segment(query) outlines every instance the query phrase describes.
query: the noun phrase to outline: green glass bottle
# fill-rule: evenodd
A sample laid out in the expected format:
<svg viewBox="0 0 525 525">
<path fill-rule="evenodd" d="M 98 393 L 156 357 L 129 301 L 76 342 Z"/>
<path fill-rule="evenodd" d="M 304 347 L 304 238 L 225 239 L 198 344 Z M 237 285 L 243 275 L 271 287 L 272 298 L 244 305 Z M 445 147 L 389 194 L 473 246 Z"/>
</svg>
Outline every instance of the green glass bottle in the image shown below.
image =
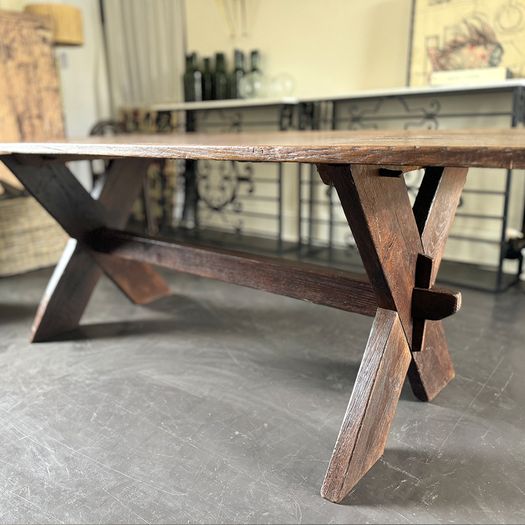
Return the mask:
<svg viewBox="0 0 525 525">
<path fill-rule="evenodd" d="M 213 85 L 213 98 L 217 100 L 226 99 L 228 96 L 228 81 L 226 71 L 226 64 L 225 57 L 224 53 L 216 53 L 215 64 L 215 71 L 213 77 L 214 78 Z"/>
<path fill-rule="evenodd" d="M 213 75 L 211 65 L 211 58 L 207 57 L 203 59 L 202 85 L 202 97 L 205 101 L 213 99 Z"/>
<path fill-rule="evenodd" d="M 260 52 L 257 50 L 252 50 L 250 54 L 250 72 L 256 72 L 262 74 L 262 72 L 260 68 Z"/>
<path fill-rule="evenodd" d="M 250 81 L 250 90 L 251 96 L 256 97 L 260 97 L 265 96 L 267 88 L 264 76 L 263 75 L 260 64 L 260 54 L 258 50 L 252 50 L 250 56 L 250 71 L 249 75 Z"/>
<path fill-rule="evenodd" d="M 186 56 L 186 63 L 185 72 L 183 76 L 184 92 L 184 100 L 188 102 L 198 101 L 202 101 L 202 74 L 197 66 L 197 57 L 196 53 L 191 53 Z"/>
<path fill-rule="evenodd" d="M 235 99 L 241 97 L 240 92 L 240 85 L 241 81 L 245 74 L 244 65 L 244 53 L 240 50 L 236 49 L 234 52 L 234 68 L 232 72 L 229 77 L 229 98 Z"/>
</svg>

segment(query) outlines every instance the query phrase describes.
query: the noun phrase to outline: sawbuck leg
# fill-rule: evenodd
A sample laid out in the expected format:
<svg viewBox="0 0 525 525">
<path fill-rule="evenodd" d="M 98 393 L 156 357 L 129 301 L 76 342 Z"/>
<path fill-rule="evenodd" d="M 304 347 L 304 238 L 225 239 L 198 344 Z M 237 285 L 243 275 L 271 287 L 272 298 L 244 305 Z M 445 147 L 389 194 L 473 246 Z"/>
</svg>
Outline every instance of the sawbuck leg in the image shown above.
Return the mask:
<svg viewBox="0 0 525 525">
<path fill-rule="evenodd" d="M 421 399 L 430 400 L 453 378 L 454 373 L 440 321 L 460 308 L 460 294 L 436 289 L 434 284 L 446 241 L 465 180 L 467 170 L 462 168 L 427 168 L 419 194 L 412 210 L 403 176 L 403 169 L 373 166 L 319 165 L 318 170 L 323 182 L 335 186 L 379 305 L 356 381 L 321 491 L 323 497 L 339 503 L 382 455 L 407 371 L 415 394 Z"/>
<path fill-rule="evenodd" d="M 50 340 L 77 327 L 94 289 L 103 272 L 136 304 L 147 303 L 170 293 L 167 283 L 150 265 L 141 262 L 127 261 L 93 252 L 83 242 L 93 230 L 104 227 L 124 228 L 133 204 L 139 193 L 150 161 L 140 159 L 113 160 L 97 201 L 88 193 L 64 164 L 47 161 L 35 163 L 22 157 L 14 158 L 10 157 L 3 161 L 32 195 L 59 223 L 71 237 L 49 282 L 37 311 L 32 330 L 32 342 Z"/>
</svg>

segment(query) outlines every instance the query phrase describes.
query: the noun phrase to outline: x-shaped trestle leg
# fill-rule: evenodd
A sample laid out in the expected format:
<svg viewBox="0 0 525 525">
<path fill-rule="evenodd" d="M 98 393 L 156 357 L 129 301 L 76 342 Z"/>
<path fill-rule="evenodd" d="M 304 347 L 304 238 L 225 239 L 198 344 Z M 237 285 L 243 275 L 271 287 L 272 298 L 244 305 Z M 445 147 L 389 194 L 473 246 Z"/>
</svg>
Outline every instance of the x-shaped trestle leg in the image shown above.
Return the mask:
<svg viewBox="0 0 525 525">
<path fill-rule="evenodd" d="M 387 437 L 407 371 L 414 392 L 421 400 L 432 400 L 455 375 L 440 319 L 459 308 L 459 295 L 443 294 L 446 304 L 440 303 L 438 290 L 433 288 L 449 232 L 465 181 L 467 168 L 428 168 L 412 210 L 401 169 L 359 165 L 319 165 L 318 170 L 324 182 L 335 187 L 378 301 L 378 308 L 353 391 L 326 475 L 321 492 L 324 497 L 335 502 L 340 502 L 383 453 Z M 450 305 L 450 297 L 457 301 Z"/>
<path fill-rule="evenodd" d="M 103 227 L 124 228 L 133 204 L 138 195 L 150 161 L 142 159 L 113 160 L 97 201 L 88 193 L 64 164 L 44 160 L 36 164 L 24 158 L 5 157 L 3 161 L 39 203 L 53 216 L 71 237 L 49 282 L 37 312 L 32 329 L 32 342 L 49 340 L 76 328 L 103 271 L 134 303 L 145 304 L 170 293 L 169 287 L 162 277 L 148 264 L 120 259 L 91 251 L 84 243 L 86 236 L 95 229 Z"/>
</svg>

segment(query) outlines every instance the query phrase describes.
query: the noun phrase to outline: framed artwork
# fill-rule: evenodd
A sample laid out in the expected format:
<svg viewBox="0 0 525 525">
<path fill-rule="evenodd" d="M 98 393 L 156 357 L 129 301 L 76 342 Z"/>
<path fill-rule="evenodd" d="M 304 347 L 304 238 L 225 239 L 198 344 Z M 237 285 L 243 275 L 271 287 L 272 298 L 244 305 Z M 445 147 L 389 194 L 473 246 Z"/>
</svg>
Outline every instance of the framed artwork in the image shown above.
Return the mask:
<svg viewBox="0 0 525 525">
<path fill-rule="evenodd" d="M 513 77 L 521 77 L 525 75 L 525 0 L 413 0 L 411 38 L 408 68 L 408 85 L 415 86 L 429 85 L 432 72 L 500 67 L 509 69 Z"/>
</svg>

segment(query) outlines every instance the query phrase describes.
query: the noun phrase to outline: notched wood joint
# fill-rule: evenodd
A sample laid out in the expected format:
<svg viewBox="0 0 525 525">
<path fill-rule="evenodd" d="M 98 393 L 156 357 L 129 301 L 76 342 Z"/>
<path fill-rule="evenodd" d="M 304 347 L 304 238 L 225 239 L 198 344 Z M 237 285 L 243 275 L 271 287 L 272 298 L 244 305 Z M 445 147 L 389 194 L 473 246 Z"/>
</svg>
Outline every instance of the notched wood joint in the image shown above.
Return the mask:
<svg viewBox="0 0 525 525">
<path fill-rule="evenodd" d="M 321 179 L 324 184 L 330 186 L 334 186 L 334 178 L 342 174 L 346 175 L 350 173 L 350 166 L 343 164 L 316 164 L 317 170 Z"/>
<path fill-rule="evenodd" d="M 427 255 L 419 253 L 417 258 L 416 267 L 415 286 L 421 288 L 429 288 L 430 286 L 432 273 L 433 259 Z"/>
<path fill-rule="evenodd" d="M 412 307 L 413 317 L 416 319 L 433 320 L 434 321 L 441 320 L 454 314 L 461 308 L 461 293 L 458 291 L 453 291 L 448 289 L 435 287 L 428 289 L 415 287 L 412 296 Z"/>
<path fill-rule="evenodd" d="M 78 239 L 81 243 L 85 245 L 88 249 L 93 250 L 97 252 L 106 253 L 105 236 L 109 230 L 107 227 L 100 227 L 89 231 L 84 235 L 82 239 Z"/>
<path fill-rule="evenodd" d="M 386 177 L 393 177 L 397 178 L 403 174 L 403 170 L 399 169 L 384 168 L 383 166 L 383 168 L 379 168 L 379 176 Z"/>
<path fill-rule="evenodd" d="M 425 341 L 427 325 L 427 321 L 438 321 L 456 313 L 461 308 L 461 292 L 439 288 L 431 286 L 432 280 L 432 273 L 434 261 L 430 256 L 419 253 L 416 265 L 415 285 L 412 295 L 412 316 L 413 320 L 412 343 L 412 351 L 417 352 L 425 349 Z"/>
</svg>

